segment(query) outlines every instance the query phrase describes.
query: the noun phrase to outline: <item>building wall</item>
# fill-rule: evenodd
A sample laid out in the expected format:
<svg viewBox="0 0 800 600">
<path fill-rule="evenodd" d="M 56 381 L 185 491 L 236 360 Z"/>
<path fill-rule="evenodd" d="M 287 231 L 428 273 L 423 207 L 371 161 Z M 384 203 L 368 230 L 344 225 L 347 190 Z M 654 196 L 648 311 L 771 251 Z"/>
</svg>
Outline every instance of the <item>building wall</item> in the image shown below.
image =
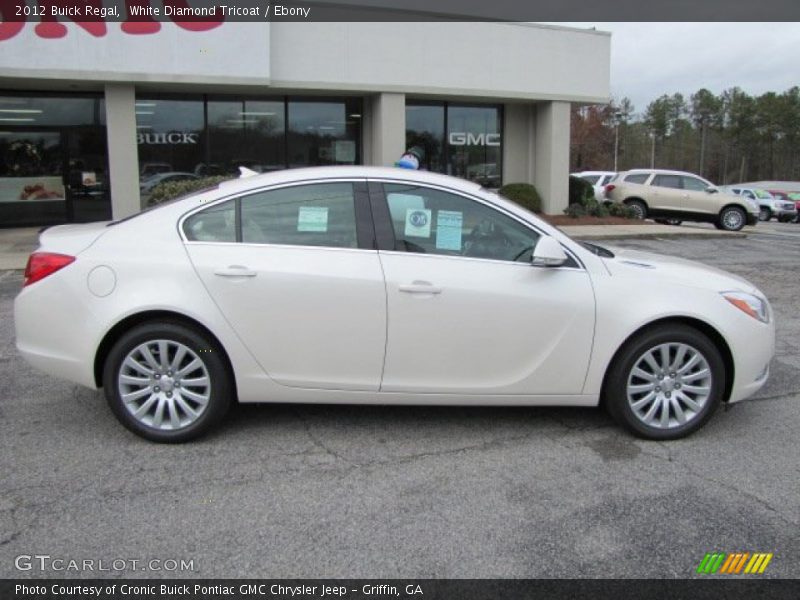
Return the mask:
<svg viewBox="0 0 800 600">
<path fill-rule="evenodd" d="M 378 91 L 397 91 L 412 95 L 429 94 L 456 97 L 606 102 L 609 95 L 610 67 L 610 36 L 600 32 L 515 23 L 442 23 L 305 23 L 275 22 L 271 31 L 271 85 L 285 88 Z"/>
<path fill-rule="evenodd" d="M 503 182 L 534 182 L 543 197 L 545 212 L 559 212 L 566 206 L 568 181 L 569 103 L 607 102 L 609 94 L 610 35 L 600 32 L 531 24 L 480 22 L 351 23 L 224 23 L 204 31 L 189 31 L 174 22 L 161 23 L 159 32 L 148 35 L 132 35 L 123 31 L 121 23 L 105 23 L 103 32 L 87 32 L 84 25 L 66 22 L 65 35 L 55 40 L 38 37 L 34 23 L 30 22 L 12 36 L 0 40 L 0 88 L 66 90 L 72 88 L 105 90 L 108 115 L 109 164 L 116 190 L 112 197 L 114 217 L 127 215 L 137 203 L 134 194 L 124 197 L 122 189 L 131 186 L 131 142 L 137 130 L 130 117 L 131 93 L 170 91 L 201 93 L 336 95 L 364 97 L 363 160 L 364 164 L 391 165 L 405 149 L 405 98 L 504 104 Z M 125 91 L 113 84 L 125 82 Z"/>
</svg>

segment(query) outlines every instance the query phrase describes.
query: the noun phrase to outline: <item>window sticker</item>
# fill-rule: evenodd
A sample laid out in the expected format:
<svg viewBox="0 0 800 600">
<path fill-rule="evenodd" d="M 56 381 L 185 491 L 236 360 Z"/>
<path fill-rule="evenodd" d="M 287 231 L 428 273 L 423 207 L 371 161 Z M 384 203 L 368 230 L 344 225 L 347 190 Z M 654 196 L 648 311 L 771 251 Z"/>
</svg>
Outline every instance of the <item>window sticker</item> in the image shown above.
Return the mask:
<svg viewBox="0 0 800 600">
<path fill-rule="evenodd" d="M 328 207 L 299 207 L 298 213 L 297 232 L 328 232 Z"/>
<path fill-rule="evenodd" d="M 462 243 L 463 213 L 458 211 L 440 210 L 437 214 L 436 249 L 461 251 Z"/>
<path fill-rule="evenodd" d="M 430 238 L 431 234 L 431 229 L 432 211 L 428 209 L 409 208 L 406 212 L 405 225 L 405 237 L 419 237 Z"/>
</svg>

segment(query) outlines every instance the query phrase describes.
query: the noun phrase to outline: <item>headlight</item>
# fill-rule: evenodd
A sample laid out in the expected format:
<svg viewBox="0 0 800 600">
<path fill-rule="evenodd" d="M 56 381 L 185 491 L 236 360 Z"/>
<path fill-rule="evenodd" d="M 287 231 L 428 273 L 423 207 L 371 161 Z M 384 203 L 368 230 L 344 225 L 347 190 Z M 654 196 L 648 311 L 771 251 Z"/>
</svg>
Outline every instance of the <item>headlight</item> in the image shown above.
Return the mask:
<svg viewBox="0 0 800 600">
<path fill-rule="evenodd" d="M 766 301 L 754 295 L 748 293 L 737 291 L 721 292 L 721 294 L 727 301 L 740 310 L 750 316 L 764 323 L 769 323 L 769 313 Z"/>
</svg>

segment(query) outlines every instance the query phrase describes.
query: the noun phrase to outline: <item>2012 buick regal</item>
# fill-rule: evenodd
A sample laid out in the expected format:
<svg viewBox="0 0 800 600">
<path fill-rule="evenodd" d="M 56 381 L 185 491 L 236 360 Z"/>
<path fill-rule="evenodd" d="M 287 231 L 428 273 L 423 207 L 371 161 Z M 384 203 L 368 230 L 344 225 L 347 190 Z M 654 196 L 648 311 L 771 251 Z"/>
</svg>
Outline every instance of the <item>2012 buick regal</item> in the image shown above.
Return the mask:
<svg viewBox="0 0 800 600">
<path fill-rule="evenodd" d="M 102 387 L 112 411 L 127 428 L 152 441 L 178 442 L 198 437 L 221 419 L 232 402 L 605 406 L 618 421 L 636 434 L 651 439 L 674 439 L 699 429 L 721 404 L 745 400 L 765 384 L 774 350 L 774 322 L 768 301 L 758 289 L 741 278 L 693 262 L 578 243 L 517 205 L 468 182 L 436 174 L 370 167 L 329 167 L 243 177 L 117 222 L 53 227 L 45 231 L 27 266 L 23 289 L 15 301 L 16 342 L 23 357 L 43 371 L 92 388 Z"/>
</svg>

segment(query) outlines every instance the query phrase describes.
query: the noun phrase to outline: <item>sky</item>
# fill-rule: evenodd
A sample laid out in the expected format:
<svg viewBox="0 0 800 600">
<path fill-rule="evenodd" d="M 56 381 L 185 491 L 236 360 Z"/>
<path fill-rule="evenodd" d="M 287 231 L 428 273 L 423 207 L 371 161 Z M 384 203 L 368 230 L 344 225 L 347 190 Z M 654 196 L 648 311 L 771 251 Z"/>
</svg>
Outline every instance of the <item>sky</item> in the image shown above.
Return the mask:
<svg viewBox="0 0 800 600">
<path fill-rule="evenodd" d="M 637 114 L 641 114 L 652 100 L 663 94 L 682 93 L 687 98 L 703 86 L 716 94 L 736 85 L 753 96 L 769 91 L 782 92 L 793 86 L 800 86 L 800 23 L 648 23 L 553 23 L 559 25 L 589 28 L 612 32 L 611 53 L 611 93 L 614 98 L 630 97 Z"/>
</svg>

